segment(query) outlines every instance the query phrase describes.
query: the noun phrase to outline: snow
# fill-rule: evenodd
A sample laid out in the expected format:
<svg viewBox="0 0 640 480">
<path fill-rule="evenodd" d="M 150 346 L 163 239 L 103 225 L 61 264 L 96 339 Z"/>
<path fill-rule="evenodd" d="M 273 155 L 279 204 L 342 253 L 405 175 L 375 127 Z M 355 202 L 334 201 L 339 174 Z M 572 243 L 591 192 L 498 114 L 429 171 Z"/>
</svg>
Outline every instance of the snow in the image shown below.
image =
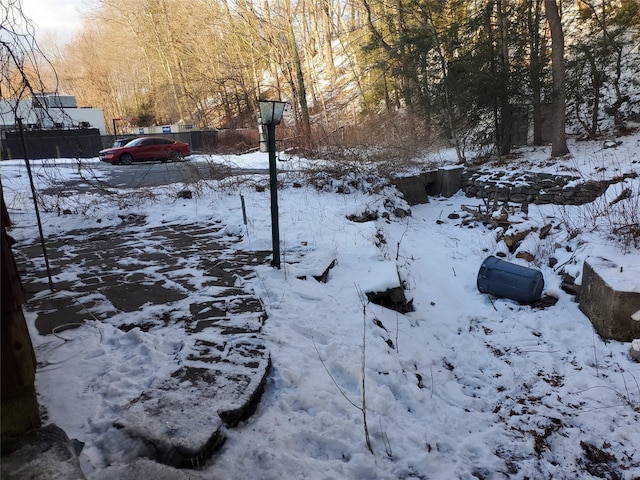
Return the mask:
<svg viewBox="0 0 640 480">
<path fill-rule="evenodd" d="M 411 479 L 592 478 L 581 441 L 614 455 L 613 469 L 625 480 L 640 476 L 640 365 L 629 358 L 630 343 L 601 340 L 572 297 L 560 288 L 560 275 L 545 260 L 551 256 L 580 282 L 582 264 L 586 258 L 608 258 L 627 289 L 640 292 L 640 250 L 613 240 L 602 205 L 628 186 L 634 195 L 627 205 L 638 207 L 640 180 L 631 178 L 610 187 L 604 198 L 586 206 L 529 205 L 525 228 L 557 225 L 544 240 L 527 240 L 527 250 L 538 258 L 533 265 L 512 256 L 496 238 L 496 231 L 447 216 L 479 202 L 459 194 L 411 207 L 411 217 L 380 216 L 375 222 L 355 223 L 345 217 L 369 211 L 385 212 L 385 202 L 402 204 L 392 189 L 352 189 L 348 194 L 305 186 L 294 189 L 286 180 L 300 168 L 318 163 L 281 154 L 282 188 L 278 191 L 282 269 L 260 266 L 252 286 L 265 305 L 269 317 L 262 331 L 274 365 L 257 412 L 236 428 L 226 430 L 227 442 L 204 469 L 192 473 L 207 479 Z M 39 336 L 33 325 L 35 315 L 24 306 L 39 364 L 35 386 L 49 420 L 86 445 L 79 458 L 89 480 L 134 461 L 142 448 L 112 426 L 130 397 L 170 372 L 174 356 L 182 354 L 182 331 L 169 325 L 161 334 L 136 330 L 125 332 L 106 322 L 90 320 L 81 327 L 50 336 Z M 86 215 L 41 212 L 45 235 L 118 224 L 123 214 L 146 215 L 144 228 L 170 224 L 222 222 L 229 234 L 242 236 L 235 249 L 271 250 L 269 191 L 259 192 L 247 184 L 210 181 L 189 200 L 175 200 L 175 193 L 186 185 L 150 189 L 155 194 L 137 199 L 121 190 L 126 202 L 107 202 L 97 192 L 57 199 L 61 206 L 82 204 Z M 602 142 L 571 143 L 572 158 L 551 162 L 548 148 L 522 149 L 520 163 L 528 170 L 577 175 L 583 178 L 608 178 L 639 170 L 639 135 L 624 138 L 618 148 L 602 149 Z M 475 285 L 481 261 L 500 251 L 508 254 L 506 260 L 543 271 L 546 294 L 558 297 L 556 304 L 543 310 L 480 294 Z M 19 242 L 38 238 L 24 163 L 4 160 L 0 166 L 4 195 L 16 226 L 11 233 Z M 78 178 L 80 169 L 90 169 L 98 160 L 62 160 L 32 161 L 39 190 Z M 404 315 L 368 302 L 363 292 L 382 291 L 403 282 L 415 310 Z M 214 162 L 242 168 L 267 168 L 267 153 L 232 157 L 194 156 L 190 162 Z M 363 428 L 363 371 L 367 421 L 373 453 L 368 452 Z M 335 260 L 326 284 L 302 276 L 319 274 Z M 146 304 L 131 316 L 155 316 L 159 307 Z M 185 274 L 200 278 L 187 257 L 183 262 Z M 239 194 L 244 197 L 248 222 L 244 225 Z M 435 154 L 439 158 L 456 158 L 448 151 Z M 82 272 L 66 270 L 69 279 Z M 97 168 L 92 174 L 105 178 Z"/>
<path fill-rule="evenodd" d="M 611 255 L 607 258 L 597 257 L 589 257 L 587 261 L 602 280 L 608 285 L 614 289 L 621 292 L 629 292 L 640 293 L 640 264 L 637 260 L 625 255 Z"/>
</svg>

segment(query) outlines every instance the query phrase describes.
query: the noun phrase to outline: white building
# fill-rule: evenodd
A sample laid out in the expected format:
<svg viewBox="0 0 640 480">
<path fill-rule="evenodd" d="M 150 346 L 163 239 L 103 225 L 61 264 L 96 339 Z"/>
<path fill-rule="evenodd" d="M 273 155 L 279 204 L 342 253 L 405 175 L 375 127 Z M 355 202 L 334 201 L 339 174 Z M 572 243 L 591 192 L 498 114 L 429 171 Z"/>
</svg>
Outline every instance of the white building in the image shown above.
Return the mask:
<svg viewBox="0 0 640 480">
<path fill-rule="evenodd" d="M 70 129 L 87 128 L 98 128 L 101 135 L 107 135 L 103 110 L 94 108 L 78 108 L 75 97 L 48 93 L 38 94 L 33 99 L 15 101 L 11 100 L 0 100 L 0 130 L 13 130 L 17 127 L 16 117 L 20 117 L 25 128 L 31 130 Z"/>
</svg>

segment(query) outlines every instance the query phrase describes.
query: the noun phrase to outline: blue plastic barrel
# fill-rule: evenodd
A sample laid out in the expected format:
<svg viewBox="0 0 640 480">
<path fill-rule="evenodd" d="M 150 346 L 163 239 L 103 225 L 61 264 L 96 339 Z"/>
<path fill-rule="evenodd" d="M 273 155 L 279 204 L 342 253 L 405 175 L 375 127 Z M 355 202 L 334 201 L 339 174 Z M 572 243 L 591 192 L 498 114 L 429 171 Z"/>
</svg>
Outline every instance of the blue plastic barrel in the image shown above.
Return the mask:
<svg viewBox="0 0 640 480">
<path fill-rule="evenodd" d="M 487 293 L 499 297 L 503 297 L 511 299 L 523 304 L 530 304 L 540 300 L 544 284 L 544 279 L 542 273 L 538 270 L 533 269 L 507 262 L 495 257 L 491 256 L 484 260 L 480 268 L 477 279 L 477 288 L 482 293 Z"/>
</svg>

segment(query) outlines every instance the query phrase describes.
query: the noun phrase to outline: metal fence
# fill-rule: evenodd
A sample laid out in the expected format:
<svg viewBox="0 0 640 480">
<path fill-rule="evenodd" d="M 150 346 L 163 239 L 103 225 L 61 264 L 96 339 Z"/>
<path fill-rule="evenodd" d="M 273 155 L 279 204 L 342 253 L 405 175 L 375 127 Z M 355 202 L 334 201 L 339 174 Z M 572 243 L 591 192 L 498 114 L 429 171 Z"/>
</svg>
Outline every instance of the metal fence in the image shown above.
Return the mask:
<svg viewBox="0 0 640 480">
<path fill-rule="evenodd" d="M 24 130 L 24 136 L 28 157 L 32 159 L 61 158 L 92 158 L 98 156 L 98 151 L 112 146 L 116 137 L 112 135 L 100 135 L 99 129 L 77 129 L 73 130 Z M 211 130 L 209 131 L 194 131 L 175 133 L 167 133 L 147 136 L 160 136 L 188 143 L 193 152 L 216 152 L 218 147 L 218 131 Z M 0 140 L 0 160 L 11 159 L 24 159 L 25 155 L 22 139 L 19 131 L 3 131 Z M 143 137 L 146 135 L 122 134 L 116 138 L 131 138 Z"/>
<path fill-rule="evenodd" d="M 24 145 L 19 131 L 7 131 L 2 135 L 0 154 L 2 159 L 21 159 L 26 157 L 23 146 L 25 145 L 29 159 L 54 158 L 88 158 L 96 156 L 102 146 L 99 129 L 80 129 L 76 130 L 24 130 Z"/>
</svg>

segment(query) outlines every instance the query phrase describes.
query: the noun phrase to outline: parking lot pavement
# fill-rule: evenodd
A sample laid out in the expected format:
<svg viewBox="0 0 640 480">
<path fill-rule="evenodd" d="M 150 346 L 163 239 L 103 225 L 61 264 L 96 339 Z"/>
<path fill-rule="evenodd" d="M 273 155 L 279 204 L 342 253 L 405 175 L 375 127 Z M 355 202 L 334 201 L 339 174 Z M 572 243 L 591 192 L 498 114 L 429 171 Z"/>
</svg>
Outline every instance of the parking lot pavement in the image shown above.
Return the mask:
<svg viewBox="0 0 640 480">
<path fill-rule="evenodd" d="M 176 467 L 196 467 L 210 456 L 224 441 L 224 427 L 232 427 L 252 413 L 259 399 L 270 368 L 270 353 L 261 342 L 261 330 L 266 317 L 262 303 L 246 285 L 257 265 L 267 263 L 270 252 L 248 252 L 234 249 L 236 240 L 221 234 L 223 225 L 188 224 L 146 228 L 143 218 L 125 218 L 120 226 L 91 230 L 80 230 L 46 241 L 55 291 L 47 294 L 48 282 L 40 244 L 15 244 L 14 250 L 25 288 L 33 297 L 23 308 L 36 315 L 35 326 L 42 336 L 80 325 L 89 318 L 111 324 L 125 332 L 135 328 L 161 335 L 164 328 L 182 329 L 184 341 L 171 374 L 140 390 L 138 397 L 128 401 L 114 424 L 132 438 L 141 438 L 152 447 L 151 457 L 157 462 Z M 135 315 L 145 309 L 153 310 L 153 315 Z"/>
</svg>

